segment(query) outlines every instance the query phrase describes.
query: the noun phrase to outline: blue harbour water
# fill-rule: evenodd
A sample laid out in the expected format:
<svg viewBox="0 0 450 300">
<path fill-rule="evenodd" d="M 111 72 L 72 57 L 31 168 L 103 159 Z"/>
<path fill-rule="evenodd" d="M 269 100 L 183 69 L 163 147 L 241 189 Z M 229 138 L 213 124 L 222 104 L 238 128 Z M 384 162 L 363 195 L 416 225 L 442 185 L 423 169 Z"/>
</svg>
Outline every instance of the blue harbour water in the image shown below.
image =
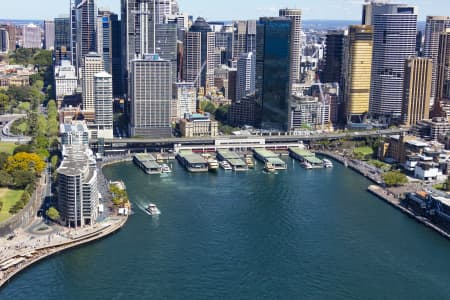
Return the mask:
<svg viewBox="0 0 450 300">
<path fill-rule="evenodd" d="M 450 245 L 448 241 L 369 194 L 366 190 L 370 182 L 336 163 L 334 169 L 306 171 L 296 162 L 289 160 L 289 169 L 274 175 L 264 174 L 260 168 L 245 173 L 189 174 L 173 161 L 174 173 L 164 178 L 146 175 L 131 163 L 106 168 L 105 173 L 111 179 L 123 179 L 134 205 L 135 213 L 120 232 L 96 243 L 66 252 L 37 264 L 19 275 L 0 292 L 0 300 L 42 299 L 307 299 L 450 299 Z M 159 218 L 152 218 L 141 209 L 150 202 L 156 203 L 162 212 Z"/>
</svg>

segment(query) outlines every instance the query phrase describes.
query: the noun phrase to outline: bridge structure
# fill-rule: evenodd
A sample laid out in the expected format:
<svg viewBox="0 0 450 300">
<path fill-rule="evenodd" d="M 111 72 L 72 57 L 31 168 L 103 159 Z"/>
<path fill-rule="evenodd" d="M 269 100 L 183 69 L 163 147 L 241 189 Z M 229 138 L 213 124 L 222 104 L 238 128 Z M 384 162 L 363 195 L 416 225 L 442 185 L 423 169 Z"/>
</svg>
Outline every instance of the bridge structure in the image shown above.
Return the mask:
<svg viewBox="0 0 450 300">
<path fill-rule="evenodd" d="M 334 141 L 332 140 L 347 139 L 360 140 L 369 137 L 379 137 L 396 135 L 408 132 L 408 129 L 391 129 L 371 131 L 351 132 L 319 134 L 309 135 L 290 135 L 286 134 L 266 135 L 234 136 L 203 137 L 185 138 L 126 138 L 100 139 L 94 139 L 90 140 L 90 146 L 95 152 L 107 155 L 130 153 L 148 152 L 172 151 L 177 152 L 181 150 L 192 150 L 200 152 L 209 152 L 216 151 L 220 149 L 240 149 L 242 150 L 260 148 L 276 149 L 282 149 L 301 144 L 308 144 L 325 140 Z"/>
</svg>

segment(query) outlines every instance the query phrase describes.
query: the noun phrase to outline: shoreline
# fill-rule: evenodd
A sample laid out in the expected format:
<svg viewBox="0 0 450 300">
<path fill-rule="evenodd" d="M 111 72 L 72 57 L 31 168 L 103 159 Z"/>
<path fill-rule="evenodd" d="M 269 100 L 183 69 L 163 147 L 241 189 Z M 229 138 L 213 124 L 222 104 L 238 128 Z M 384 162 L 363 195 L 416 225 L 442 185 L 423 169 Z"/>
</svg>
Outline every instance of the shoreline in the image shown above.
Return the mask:
<svg viewBox="0 0 450 300">
<path fill-rule="evenodd" d="M 95 232 L 93 236 L 87 237 L 57 246 L 51 246 L 37 250 L 38 251 L 42 251 L 41 255 L 24 262 L 18 266 L 16 270 L 8 274 L 7 274 L 5 278 L 0 279 L 0 289 L 4 288 L 16 276 L 20 273 L 24 271 L 29 267 L 35 264 L 60 253 L 98 241 L 109 236 L 123 228 L 126 223 L 128 219 L 128 216 L 121 218 L 120 222 L 107 227 L 96 233 Z"/>
<path fill-rule="evenodd" d="M 423 217 L 417 215 L 412 211 L 406 208 L 401 204 L 401 200 L 389 195 L 385 188 L 381 187 L 379 182 L 374 178 L 352 163 L 348 163 L 348 168 L 349 168 L 375 183 L 377 185 L 370 185 L 367 190 L 373 195 L 382 200 L 386 203 L 397 209 L 404 214 L 415 220 L 430 229 L 437 233 L 448 240 L 450 240 L 450 234 L 438 226 L 432 223 L 427 219 Z M 337 155 L 326 152 L 317 151 L 316 153 L 333 159 L 338 162 L 345 165 L 345 163 L 347 160 Z"/>
</svg>

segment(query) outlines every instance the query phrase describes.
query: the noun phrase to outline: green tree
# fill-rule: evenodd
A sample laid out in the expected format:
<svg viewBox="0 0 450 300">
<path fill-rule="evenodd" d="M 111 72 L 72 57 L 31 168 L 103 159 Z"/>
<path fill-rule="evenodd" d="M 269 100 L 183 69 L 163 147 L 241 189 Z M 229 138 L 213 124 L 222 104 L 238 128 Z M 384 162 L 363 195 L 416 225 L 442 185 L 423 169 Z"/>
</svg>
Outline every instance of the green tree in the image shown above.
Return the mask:
<svg viewBox="0 0 450 300">
<path fill-rule="evenodd" d="M 0 170 L 2 170 L 6 164 L 7 160 L 10 155 L 8 153 L 4 152 L 0 152 Z"/>
<path fill-rule="evenodd" d="M 217 110 L 215 112 L 215 117 L 217 121 L 224 123 L 226 123 L 228 119 L 228 114 L 230 107 L 230 105 L 224 105 L 217 108 Z"/>
<path fill-rule="evenodd" d="M 36 174 L 40 174 L 45 168 L 45 163 L 43 159 L 38 155 L 34 153 L 20 152 L 8 158 L 6 163 L 5 170 L 11 173 L 11 172 L 19 170 L 30 171 Z"/>
<path fill-rule="evenodd" d="M 57 108 L 55 100 L 49 100 L 49 102 L 47 104 L 47 110 L 48 118 L 51 119 L 56 119 L 57 117 Z"/>
<path fill-rule="evenodd" d="M 58 221 L 60 219 L 60 215 L 59 211 L 55 208 L 54 207 L 50 207 L 46 212 L 47 218 L 48 216 L 51 220 L 56 221 Z"/>
<path fill-rule="evenodd" d="M 43 89 L 44 85 L 44 81 L 43 81 L 39 79 L 40 80 L 36 80 L 32 85 L 32 87 L 40 91 Z"/>
<path fill-rule="evenodd" d="M 14 187 L 18 189 L 22 189 L 26 188 L 29 184 L 33 183 L 35 179 L 35 175 L 31 171 L 27 170 L 15 170 L 11 172 L 11 175 L 13 179 L 13 183 Z"/>
<path fill-rule="evenodd" d="M 37 132 L 38 136 L 45 136 L 48 132 L 48 124 L 47 120 L 44 115 L 39 115 L 37 118 Z"/>
<path fill-rule="evenodd" d="M 7 111 L 9 104 L 9 99 L 8 95 L 5 94 L 0 92 L 0 115 L 5 114 Z"/>
<path fill-rule="evenodd" d="M 13 179 L 11 175 L 7 172 L 3 170 L 0 170 L 0 186 L 3 187 L 8 187 L 13 185 Z"/>
<path fill-rule="evenodd" d="M 406 184 L 408 181 L 406 175 L 402 173 L 399 171 L 389 171 L 391 172 L 387 172 L 382 175 L 382 178 L 386 185 L 390 187 L 394 186 L 398 186 Z"/>
<path fill-rule="evenodd" d="M 27 145 L 20 145 L 15 148 L 13 152 L 13 154 L 16 154 L 21 152 L 32 153 L 33 151 L 33 146 L 29 144 L 25 144 Z"/>
<path fill-rule="evenodd" d="M 58 134 L 58 121 L 55 119 L 49 119 L 47 125 L 47 135 L 50 137 L 56 137 Z"/>
<path fill-rule="evenodd" d="M 52 169 L 54 172 L 57 168 L 59 163 L 59 157 L 57 155 L 53 155 L 51 158 L 51 163 Z"/>
</svg>

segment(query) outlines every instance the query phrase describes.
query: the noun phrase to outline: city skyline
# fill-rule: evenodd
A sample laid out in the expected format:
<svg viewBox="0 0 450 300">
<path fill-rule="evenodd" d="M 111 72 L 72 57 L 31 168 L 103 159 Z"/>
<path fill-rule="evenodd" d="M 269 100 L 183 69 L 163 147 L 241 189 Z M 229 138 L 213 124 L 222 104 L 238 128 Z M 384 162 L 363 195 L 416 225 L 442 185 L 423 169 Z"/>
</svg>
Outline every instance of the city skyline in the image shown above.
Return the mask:
<svg viewBox="0 0 450 300">
<path fill-rule="evenodd" d="M 279 9 L 288 7 L 291 8 L 299 8 L 303 10 L 304 19 L 308 20 L 359 20 L 361 15 L 361 11 L 363 0 L 323 0 L 313 3 L 309 2 L 301 3 L 291 0 L 284 0 L 275 5 L 270 0 L 250 1 L 243 2 L 238 0 L 231 0 L 224 2 L 218 2 L 213 6 L 205 6 L 203 0 L 179 0 L 180 10 L 196 17 L 202 16 L 209 20 L 253 19 L 263 16 L 277 15 Z M 69 14 L 69 1 L 58 1 L 44 0 L 37 2 L 32 2 L 25 0 L 19 0 L 8 3 L 8 8 L 0 15 L 0 19 L 52 19 L 61 15 Z M 427 15 L 445 15 L 448 10 L 445 0 L 436 0 L 432 2 L 425 0 L 409 0 L 405 1 L 393 1 L 397 3 L 405 3 L 411 5 L 415 5 L 419 7 L 419 20 L 424 21 Z M 120 0 L 97 0 L 98 6 L 108 8 L 117 13 L 120 13 Z M 236 6 L 241 8 L 236 12 Z M 338 9 L 339 14 L 335 14 Z"/>
</svg>

